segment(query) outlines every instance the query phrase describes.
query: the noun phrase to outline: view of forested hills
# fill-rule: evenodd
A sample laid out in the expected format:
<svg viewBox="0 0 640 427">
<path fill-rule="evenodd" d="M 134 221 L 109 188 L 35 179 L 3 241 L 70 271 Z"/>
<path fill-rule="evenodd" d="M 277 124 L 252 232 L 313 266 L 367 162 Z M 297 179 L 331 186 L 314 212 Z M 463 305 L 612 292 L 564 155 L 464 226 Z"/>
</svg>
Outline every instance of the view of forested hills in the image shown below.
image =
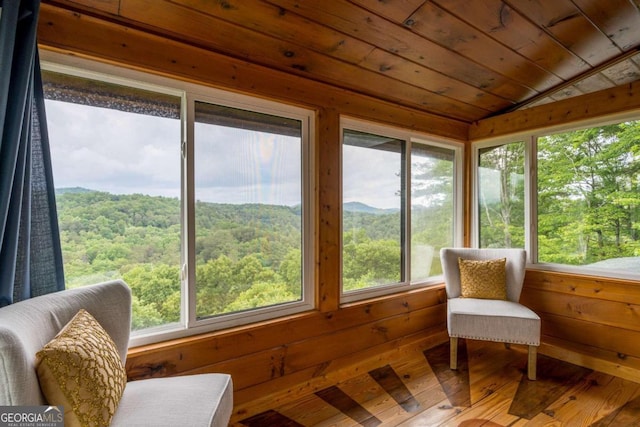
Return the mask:
<svg viewBox="0 0 640 427">
<path fill-rule="evenodd" d="M 67 287 L 75 287 L 121 277 L 131 286 L 134 299 L 134 328 L 142 328 L 179 320 L 180 288 L 181 230 L 180 201 L 176 198 L 135 194 L 116 194 L 76 187 L 56 189 L 56 197 Z M 281 206 L 258 204 L 217 204 L 197 201 L 196 206 L 196 269 L 198 300 L 197 314 L 203 317 L 275 303 L 298 300 L 301 296 L 301 206 Z M 358 236 L 349 240 L 358 254 L 353 261 L 354 271 L 345 266 L 345 279 L 355 287 L 361 272 L 370 272 L 400 261 L 397 251 L 384 249 L 399 246 L 399 212 L 378 209 L 359 203 L 345 205 L 345 229 L 357 228 Z"/>
<path fill-rule="evenodd" d="M 537 262 L 636 274 L 640 251 L 640 144 L 640 120 L 544 136 L 537 139 L 537 178 L 534 184 Z M 178 198 L 133 194 L 116 194 L 77 187 L 57 189 L 56 195 L 67 288 L 118 278 L 124 279 L 132 289 L 134 329 L 174 322 L 180 320 L 182 232 L 181 203 Z M 195 208 L 195 270 L 196 316 L 202 318 L 300 300 L 302 296 L 302 207 L 259 204 L 225 204 L 197 201 Z M 438 250 L 455 242 L 453 183 L 441 169 L 450 163 L 435 163 L 426 168 L 415 167 L 409 199 L 416 202 L 405 219 L 398 209 L 381 209 L 356 201 L 344 202 L 342 220 L 341 285 L 344 292 L 407 281 L 424 281 L 441 273 Z M 527 200 L 525 173 L 527 145 L 524 140 L 480 149 L 478 175 L 479 247 L 525 247 Z M 407 259 L 410 263 L 409 277 L 402 276 Z M 410 250 L 406 260 L 404 242 Z"/>
</svg>

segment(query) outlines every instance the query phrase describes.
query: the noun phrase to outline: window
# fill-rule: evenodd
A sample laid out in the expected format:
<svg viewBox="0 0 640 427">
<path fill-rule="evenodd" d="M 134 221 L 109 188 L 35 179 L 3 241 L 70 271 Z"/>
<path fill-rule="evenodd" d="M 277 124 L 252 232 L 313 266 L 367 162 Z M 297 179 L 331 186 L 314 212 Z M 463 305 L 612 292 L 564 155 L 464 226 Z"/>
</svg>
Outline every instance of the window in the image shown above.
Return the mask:
<svg viewBox="0 0 640 427">
<path fill-rule="evenodd" d="M 637 277 L 640 265 L 640 152 L 637 145 L 640 134 L 640 121 L 627 120 L 614 123 L 538 136 L 531 135 L 522 141 L 504 144 L 488 142 L 474 145 L 477 162 L 476 166 L 477 204 L 476 236 L 481 247 L 525 247 L 531 262 L 539 268 L 626 278 Z"/>
<path fill-rule="evenodd" d="M 303 197 L 303 162 L 305 122 L 302 118 L 290 118 L 205 102 L 195 101 L 194 165 L 196 270 L 195 274 L 196 306 L 196 320 L 204 320 L 225 314 L 304 301 L 305 292 L 312 294 L 311 289 L 304 290 L 303 247 L 303 214 L 306 210 Z"/>
<path fill-rule="evenodd" d="M 343 136 L 343 290 L 347 291 L 401 282 L 404 278 L 403 261 L 403 243 L 405 234 L 402 226 L 405 220 L 405 187 L 402 183 L 404 175 L 405 141 L 345 129 Z"/>
<path fill-rule="evenodd" d="M 134 345 L 228 326 L 244 324 L 313 308 L 311 211 L 311 140 L 313 115 L 311 111 L 82 61 L 79 68 L 43 63 L 47 115 L 67 287 L 76 287 L 121 277 L 132 287 Z"/>
<path fill-rule="evenodd" d="M 118 278 L 124 279 L 132 289 L 133 305 L 133 331 L 180 322 L 180 267 L 181 263 L 180 194 L 180 149 L 181 133 L 179 96 L 124 86 L 115 83 L 50 71 L 43 71 L 45 102 L 67 289 Z"/>
<path fill-rule="evenodd" d="M 550 135 L 537 138 L 537 234 L 538 262 L 582 266 L 587 268 L 615 272 L 638 272 L 640 264 L 640 153 L 638 142 L 640 135 L 640 121 L 630 121 Z"/>
<path fill-rule="evenodd" d="M 460 243 L 457 238 L 457 231 L 460 218 L 460 210 L 456 211 L 457 202 L 456 198 L 461 194 L 457 186 L 458 162 L 455 158 L 458 154 L 456 150 L 451 148 L 421 143 L 417 140 L 412 144 L 411 153 L 411 178 L 410 182 L 411 190 L 411 282 L 418 283 L 442 274 L 439 250 L 444 247 L 450 247 Z"/>
<path fill-rule="evenodd" d="M 433 282 L 435 277 L 441 274 L 439 255 L 440 248 L 458 243 L 457 233 L 460 217 L 455 208 L 460 194 L 458 186 L 460 146 L 431 142 L 406 132 L 344 118 L 342 136 L 343 228 L 342 282 L 343 300 L 349 301 L 405 289 L 412 285 Z"/>
<path fill-rule="evenodd" d="M 478 150 L 477 192 L 478 200 L 479 236 L 479 247 L 488 248 L 495 247 L 502 248 L 524 248 L 524 217 L 525 213 L 524 204 L 524 161 L 525 145 L 523 141 L 515 142 L 482 148 Z"/>
</svg>

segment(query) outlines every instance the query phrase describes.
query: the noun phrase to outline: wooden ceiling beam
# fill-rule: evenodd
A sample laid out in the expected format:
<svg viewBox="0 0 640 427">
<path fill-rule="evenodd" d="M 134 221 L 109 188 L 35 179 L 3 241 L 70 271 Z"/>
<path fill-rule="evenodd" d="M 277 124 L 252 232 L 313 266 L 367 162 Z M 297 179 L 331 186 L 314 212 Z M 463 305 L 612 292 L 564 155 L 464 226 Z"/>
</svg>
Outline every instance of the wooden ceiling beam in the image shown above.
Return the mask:
<svg viewBox="0 0 640 427">
<path fill-rule="evenodd" d="M 632 114 L 640 109 L 640 80 L 628 84 L 551 103 L 480 120 L 472 124 L 469 129 L 469 141 L 475 141 L 511 135 L 522 134 L 526 132 L 533 132 L 543 129 L 547 130 L 562 127 L 572 123 L 584 122 L 597 120 L 601 121 L 604 117 L 622 114 L 626 112 Z"/>
<path fill-rule="evenodd" d="M 550 97 L 559 92 L 567 88 L 575 85 L 584 80 L 602 72 L 607 69 L 625 61 L 629 60 L 640 52 L 640 45 L 639 45 L 595 67 L 576 76 L 541 93 L 515 105 L 509 107 L 495 113 L 489 117 L 493 117 L 519 110 L 520 110 L 545 98 Z"/>
</svg>

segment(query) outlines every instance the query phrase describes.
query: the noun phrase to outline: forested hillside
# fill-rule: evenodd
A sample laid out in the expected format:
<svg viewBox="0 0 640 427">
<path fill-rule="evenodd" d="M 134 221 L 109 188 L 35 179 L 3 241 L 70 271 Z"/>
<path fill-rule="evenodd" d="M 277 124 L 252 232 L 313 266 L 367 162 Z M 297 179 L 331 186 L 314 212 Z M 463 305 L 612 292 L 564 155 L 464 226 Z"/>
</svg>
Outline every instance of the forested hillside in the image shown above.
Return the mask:
<svg viewBox="0 0 640 427">
<path fill-rule="evenodd" d="M 179 199 L 144 195 L 120 195 L 75 188 L 57 190 L 57 202 L 67 287 L 75 287 L 121 277 L 131 286 L 134 297 L 134 329 L 178 321 L 180 314 L 181 217 Z M 197 316 L 202 317 L 301 299 L 301 213 L 299 207 L 219 204 L 196 202 L 196 244 Z M 360 205 L 346 210 L 345 221 L 348 229 L 355 225 L 357 237 L 350 235 L 345 237 L 345 249 L 354 252 L 350 263 L 344 266 L 345 287 L 350 290 L 362 285 L 363 279 L 379 271 L 383 275 L 390 271 L 398 271 L 400 260 L 397 252 L 385 250 L 390 246 L 397 246 L 399 241 L 398 212 L 390 212 Z"/>
<path fill-rule="evenodd" d="M 56 194 L 67 287 L 75 287 L 121 277 L 131 286 L 134 297 L 134 328 L 141 328 L 179 320 L 181 243 L 180 208 L 178 199 L 140 195 L 120 195 L 77 189 L 63 189 Z M 269 297 L 271 303 L 300 298 L 300 209 L 278 206 L 256 205 L 228 205 L 197 203 L 196 240 L 198 291 L 198 315 L 205 316 L 260 305 Z M 264 287 L 268 282 L 271 290 L 258 295 L 254 292 L 248 292 L 252 284 Z"/>
<path fill-rule="evenodd" d="M 628 269 L 640 259 L 640 144 L 640 121 L 545 136 L 537 140 L 537 236 L 538 260 L 542 262 Z M 121 277 L 133 288 L 134 329 L 179 321 L 181 297 L 181 208 L 179 199 L 136 194 L 119 195 L 76 188 L 57 191 L 58 211 L 67 286 L 74 287 Z M 196 316 L 205 317 L 298 300 L 302 297 L 302 220 L 300 207 L 248 204 L 240 205 L 197 202 L 195 223 L 196 295 Z M 402 272 L 401 219 L 399 210 L 378 209 L 356 202 L 344 204 L 342 286 L 347 291 L 400 281 Z M 480 170 L 486 177 L 480 179 L 480 247 L 525 247 L 525 142 L 521 141 L 481 150 Z M 438 250 L 453 243 L 453 194 L 452 171 L 441 172 L 437 167 L 453 163 L 441 162 L 423 168 L 424 177 L 416 173 L 412 196 L 417 200 L 426 193 L 429 203 L 413 206 L 411 212 L 411 277 L 425 280 L 441 273 Z"/>
</svg>

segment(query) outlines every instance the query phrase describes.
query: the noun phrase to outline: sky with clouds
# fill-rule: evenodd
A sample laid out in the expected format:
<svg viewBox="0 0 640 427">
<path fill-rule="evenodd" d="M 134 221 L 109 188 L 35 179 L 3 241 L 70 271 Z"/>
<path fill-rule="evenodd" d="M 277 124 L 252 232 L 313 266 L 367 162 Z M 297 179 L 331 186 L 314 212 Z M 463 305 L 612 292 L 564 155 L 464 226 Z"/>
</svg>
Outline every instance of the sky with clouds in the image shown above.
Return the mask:
<svg viewBox="0 0 640 427">
<path fill-rule="evenodd" d="M 172 197 L 180 197 L 180 125 L 178 120 L 153 117 L 56 101 L 46 100 L 46 115 L 51 149 L 55 188 L 79 187 L 119 194 L 139 193 Z"/>
<path fill-rule="evenodd" d="M 141 193 L 157 196 L 180 197 L 180 124 L 178 120 L 47 100 L 46 110 L 56 188 L 79 187 L 119 194 Z M 296 138 L 197 123 L 196 128 L 195 166 L 196 200 L 223 203 L 264 203 L 293 206 L 300 203 L 301 185 L 300 181 L 301 161 L 299 142 Z M 399 208 L 399 156 L 393 153 L 347 147 L 344 153 L 344 201 L 356 201 L 380 208 Z"/>
</svg>

